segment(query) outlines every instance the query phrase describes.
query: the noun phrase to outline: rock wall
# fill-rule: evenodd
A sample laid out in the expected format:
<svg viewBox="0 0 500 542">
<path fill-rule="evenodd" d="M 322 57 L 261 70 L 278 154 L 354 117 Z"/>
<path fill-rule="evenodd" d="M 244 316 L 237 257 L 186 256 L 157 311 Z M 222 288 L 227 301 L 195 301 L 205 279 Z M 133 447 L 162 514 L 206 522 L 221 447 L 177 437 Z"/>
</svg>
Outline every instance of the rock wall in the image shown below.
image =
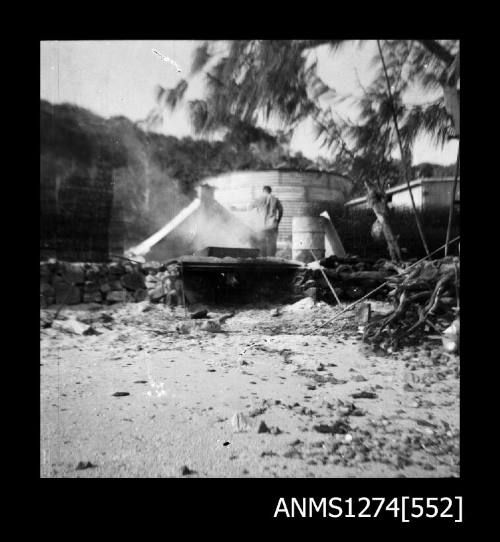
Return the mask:
<svg viewBox="0 0 500 542">
<path fill-rule="evenodd" d="M 163 278 L 171 277 L 175 279 L 177 272 L 172 266 L 167 267 L 157 263 L 144 264 L 98 263 L 77 263 L 52 260 L 40 263 L 40 307 L 45 308 L 54 304 L 63 304 L 70 305 L 82 303 L 100 303 L 107 304 L 121 302 L 131 302 L 140 301 L 157 296 L 157 290 Z"/>
</svg>

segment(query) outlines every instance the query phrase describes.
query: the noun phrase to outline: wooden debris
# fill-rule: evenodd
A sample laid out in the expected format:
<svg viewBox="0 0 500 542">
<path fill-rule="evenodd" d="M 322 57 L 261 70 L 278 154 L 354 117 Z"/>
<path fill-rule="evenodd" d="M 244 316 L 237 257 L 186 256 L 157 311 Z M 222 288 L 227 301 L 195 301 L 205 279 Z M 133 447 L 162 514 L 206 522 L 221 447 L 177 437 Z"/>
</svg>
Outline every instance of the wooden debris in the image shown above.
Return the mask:
<svg viewBox="0 0 500 542">
<path fill-rule="evenodd" d="M 312 264 L 306 268 L 298 271 L 295 282 L 295 293 L 310 296 L 314 290 L 316 301 L 322 300 L 340 305 L 342 299 L 356 300 L 374 288 L 383 284 L 392 275 L 396 274 L 400 269 L 385 260 L 371 261 L 353 257 L 342 258 L 335 256 L 330 256 Z M 378 296 L 385 296 L 390 288 L 385 287 L 379 291 Z"/>
<path fill-rule="evenodd" d="M 402 340 L 415 339 L 425 332 L 426 328 L 435 331 L 442 332 L 456 316 L 452 310 L 459 293 L 459 284 L 456 278 L 455 270 L 459 265 L 458 258 L 448 257 L 441 260 L 425 261 L 406 273 L 388 278 L 392 290 L 388 294 L 394 305 L 394 309 L 387 315 L 373 320 L 364 329 L 364 340 L 369 342 L 378 343 L 385 341 L 393 348 L 397 348 Z"/>
</svg>

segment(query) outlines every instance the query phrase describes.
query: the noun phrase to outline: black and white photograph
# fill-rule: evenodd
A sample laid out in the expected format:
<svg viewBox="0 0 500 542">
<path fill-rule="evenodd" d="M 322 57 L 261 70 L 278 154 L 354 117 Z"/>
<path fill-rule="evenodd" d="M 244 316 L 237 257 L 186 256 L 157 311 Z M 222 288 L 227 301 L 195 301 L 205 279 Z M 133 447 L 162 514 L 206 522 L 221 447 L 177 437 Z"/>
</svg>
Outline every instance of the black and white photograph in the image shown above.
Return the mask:
<svg viewBox="0 0 500 542">
<path fill-rule="evenodd" d="M 451 39 L 395 39 L 83 40 L 40 40 L 40 478 L 193 478 L 460 479 L 460 41 Z"/>
</svg>

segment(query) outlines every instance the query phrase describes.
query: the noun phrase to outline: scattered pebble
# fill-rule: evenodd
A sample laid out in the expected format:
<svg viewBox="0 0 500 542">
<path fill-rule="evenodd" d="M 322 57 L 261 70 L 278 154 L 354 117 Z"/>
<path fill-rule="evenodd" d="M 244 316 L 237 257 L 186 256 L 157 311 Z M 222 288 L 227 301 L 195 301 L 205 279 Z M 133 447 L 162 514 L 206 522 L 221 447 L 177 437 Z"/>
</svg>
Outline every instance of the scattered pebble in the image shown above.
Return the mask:
<svg viewBox="0 0 500 542">
<path fill-rule="evenodd" d="M 320 433 L 341 434 L 346 434 L 349 429 L 349 425 L 345 421 L 341 420 L 337 420 L 330 425 L 324 424 L 314 425 L 313 428 L 316 431 Z"/>
<path fill-rule="evenodd" d="M 235 432 L 241 432 L 249 430 L 252 426 L 251 420 L 245 415 L 241 413 L 236 413 L 231 417 L 230 422 Z"/>
<path fill-rule="evenodd" d="M 261 420 L 257 428 L 257 433 L 270 433 L 271 431 L 264 421 L 262 420 Z"/>
<path fill-rule="evenodd" d="M 85 462 L 83 461 L 81 461 L 77 464 L 76 469 L 77 470 L 83 470 L 91 468 L 95 468 L 98 466 L 96 465 L 95 465 L 89 461 Z"/>
<path fill-rule="evenodd" d="M 356 392 L 351 394 L 352 397 L 356 399 L 375 399 L 379 396 L 374 392 L 366 391 L 362 391 L 360 392 Z"/>
</svg>

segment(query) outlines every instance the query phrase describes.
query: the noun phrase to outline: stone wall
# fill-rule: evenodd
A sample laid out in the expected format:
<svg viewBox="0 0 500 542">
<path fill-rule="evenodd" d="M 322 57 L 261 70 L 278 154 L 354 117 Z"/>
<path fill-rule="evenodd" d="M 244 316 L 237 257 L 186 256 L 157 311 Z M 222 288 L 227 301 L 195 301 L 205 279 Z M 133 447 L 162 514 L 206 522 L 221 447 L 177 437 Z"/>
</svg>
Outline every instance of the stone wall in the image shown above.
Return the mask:
<svg viewBox="0 0 500 542">
<path fill-rule="evenodd" d="M 45 308 L 54 304 L 72 305 L 82 303 L 100 303 L 107 304 L 121 302 L 135 302 L 144 300 L 148 298 L 155 298 L 163 278 L 170 277 L 175 278 L 178 272 L 171 266 L 167 267 L 157 263 L 140 264 L 102 263 L 78 263 L 49 260 L 40 263 L 40 307 Z"/>
</svg>

